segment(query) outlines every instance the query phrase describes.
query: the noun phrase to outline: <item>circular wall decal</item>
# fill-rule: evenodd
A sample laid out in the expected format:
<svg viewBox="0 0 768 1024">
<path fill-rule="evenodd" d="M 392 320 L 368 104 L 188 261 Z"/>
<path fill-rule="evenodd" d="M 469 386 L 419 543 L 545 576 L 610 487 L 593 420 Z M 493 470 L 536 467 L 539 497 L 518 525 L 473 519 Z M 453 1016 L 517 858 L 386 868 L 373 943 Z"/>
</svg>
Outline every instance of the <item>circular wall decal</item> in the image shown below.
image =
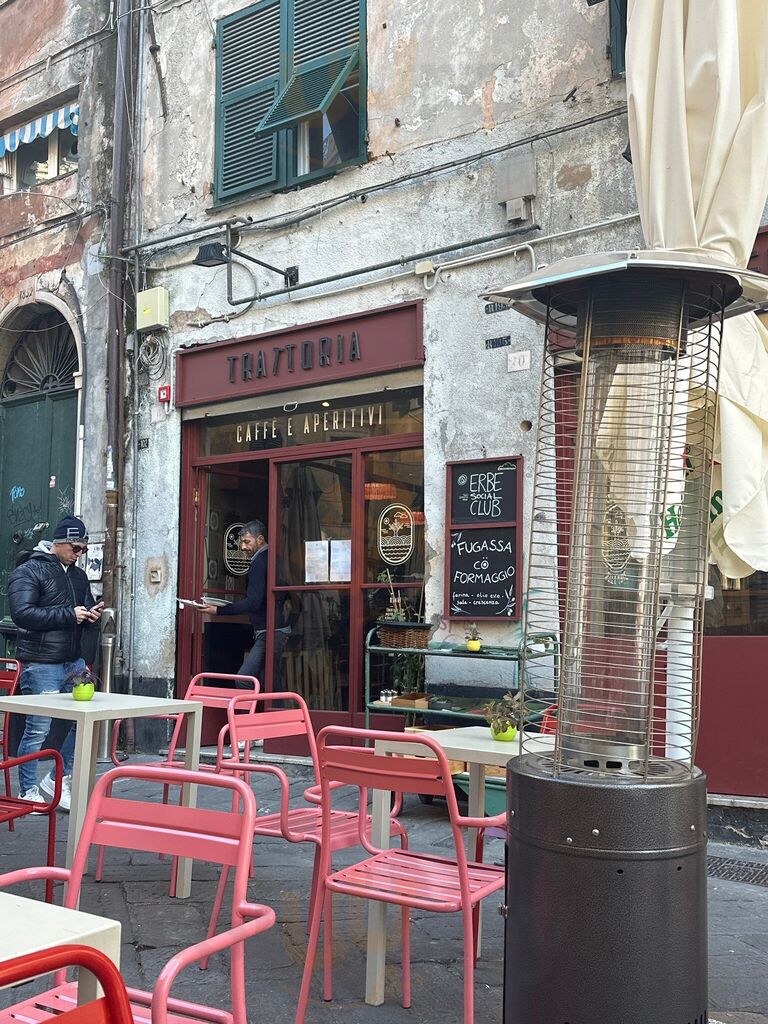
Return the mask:
<svg viewBox="0 0 768 1024">
<path fill-rule="evenodd" d="M 241 523 L 233 523 L 225 530 L 223 546 L 224 561 L 228 572 L 234 575 L 245 575 L 248 571 L 251 556 L 240 548 L 239 535 L 245 524 Z"/>
<path fill-rule="evenodd" d="M 377 534 L 377 544 L 379 553 L 382 560 L 391 565 L 398 565 L 408 560 L 413 552 L 414 544 L 414 523 L 412 511 L 405 505 L 398 503 L 394 503 L 387 506 L 379 516 Z"/>
</svg>

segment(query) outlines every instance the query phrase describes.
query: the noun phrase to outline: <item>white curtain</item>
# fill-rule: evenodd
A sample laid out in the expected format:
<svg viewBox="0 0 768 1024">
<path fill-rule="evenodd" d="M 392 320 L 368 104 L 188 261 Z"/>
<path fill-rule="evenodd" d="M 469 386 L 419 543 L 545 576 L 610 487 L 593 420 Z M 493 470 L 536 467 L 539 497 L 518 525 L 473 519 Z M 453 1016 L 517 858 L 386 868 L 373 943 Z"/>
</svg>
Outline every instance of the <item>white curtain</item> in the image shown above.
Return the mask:
<svg viewBox="0 0 768 1024">
<path fill-rule="evenodd" d="M 768 0 L 628 0 L 626 71 L 631 150 L 641 221 L 648 248 L 707 254 L 746 267 L 768 194 Z M 713 486 L 711 554 L 725 576 L 743 577 L 758 569 L 768 571 L 768 331 L 753 313 L 727 321 L 723 339 L 720 376 L 719 429 L 715 455 L 718 462 Z"/>
</svg>

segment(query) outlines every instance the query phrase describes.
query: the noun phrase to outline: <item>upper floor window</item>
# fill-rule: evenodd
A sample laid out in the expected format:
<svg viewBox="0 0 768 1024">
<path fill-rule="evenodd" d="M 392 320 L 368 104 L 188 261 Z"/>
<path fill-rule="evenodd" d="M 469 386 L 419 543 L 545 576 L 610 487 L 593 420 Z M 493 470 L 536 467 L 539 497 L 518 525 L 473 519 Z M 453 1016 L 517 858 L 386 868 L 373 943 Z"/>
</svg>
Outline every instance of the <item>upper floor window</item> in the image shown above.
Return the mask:
<svg viewBox="0 0 768 1024">
<path fill-rule="evenodd" d="M 27 123 L 13 128 L 0 135 L 0 180 L 3 192 L 32 188 L 47 180 L 69 173 L 78 168 L 78 129 L 79 109 L 77 103 L 71 103 L 42 115 Z"/>
<path fill-rule="evenodd" d="M 263 0 L 218 22 L 217 53 L 216 196 L 221 201 L 252 191 L 271 191 L 303 184 L 365 160 L 366 150 L 365 99 L 365 0 Z"/>
</svg>

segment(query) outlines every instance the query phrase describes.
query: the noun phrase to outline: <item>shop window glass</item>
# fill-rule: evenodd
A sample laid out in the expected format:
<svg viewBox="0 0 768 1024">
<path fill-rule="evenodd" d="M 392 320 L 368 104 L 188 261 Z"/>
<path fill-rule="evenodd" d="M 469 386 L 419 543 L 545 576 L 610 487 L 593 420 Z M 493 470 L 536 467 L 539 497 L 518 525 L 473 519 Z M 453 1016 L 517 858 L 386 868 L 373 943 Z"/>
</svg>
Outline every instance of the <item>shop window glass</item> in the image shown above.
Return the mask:
<svg viewBox="0 0 768 1024">
<path fill-rule="evenodd" d="M 716 567 L 710 566 L 709 583 L 714 592 L 713 599 L 705 602 L 704 615 L 705 635 L 716 636 L 727 636 L 746 635 L 757 636 L 768 635 L 768 572 L 757 572 L 740 581 L 725 579 Z"/>
<path fill-rule="evenodd" d="M 273 675 L 273 688 L 299 693 L 314 711 L 346 711 L 349 707 L 349 647 L 350 599 L 348 591 L 323 589 L 284 591 L 276 593 L 276 624 Z"/>
<path fill-rule="evenodd" d="M 350 582 L 351 548 L 351 486 L 352 460 L 350 455 L 336 458 L 304 460 L 279 466 L 280 531 L 276 582 L 278 586 L 300 586 Z"/>
<path fill-rule="evenodd" d="M 366 524 L 365 535 L 365 583 L 371 583 L 391 580 L 394 585 L 424 581 L 424 509 L 423 450 L 420 448 L 370 454 L 366 456 L 364 492 Z"/>
</svg>

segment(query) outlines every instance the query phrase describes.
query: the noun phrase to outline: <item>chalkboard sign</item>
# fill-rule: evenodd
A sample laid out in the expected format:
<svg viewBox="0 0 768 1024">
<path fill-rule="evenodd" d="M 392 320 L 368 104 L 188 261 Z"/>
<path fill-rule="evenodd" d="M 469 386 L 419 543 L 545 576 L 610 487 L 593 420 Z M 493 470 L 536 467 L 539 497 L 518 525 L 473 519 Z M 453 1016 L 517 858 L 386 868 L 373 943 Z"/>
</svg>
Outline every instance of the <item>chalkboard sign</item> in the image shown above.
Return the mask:
<svg viewBox="0 0 768 1024">
<path fill-rule="evenodd" d="M 477 619 L 502 617 L 517 618 L 517 527 L 491 527 L 474 530 L 450 530 L 450 617 Z"/>
<path fill-rule="evenodd" d="M 469 463 L 456 463 L 451 466 L 450 497 L 450 520 L 452 524 L 477 524 L 515 522 L 517 518 L 517 493 L 518 459 L 504 459 Z"/>
<path fill-rule="evenodd" d="M 521 558 L 519 527 L 520 522 L 522 457 L 453 463 L 447 465 L 446 579 L 445 583 L 446 617 L 450 619 L 489 620 L 497 619 L 518 620 L 521 614 L 518 583 Z"/>
</svg>

